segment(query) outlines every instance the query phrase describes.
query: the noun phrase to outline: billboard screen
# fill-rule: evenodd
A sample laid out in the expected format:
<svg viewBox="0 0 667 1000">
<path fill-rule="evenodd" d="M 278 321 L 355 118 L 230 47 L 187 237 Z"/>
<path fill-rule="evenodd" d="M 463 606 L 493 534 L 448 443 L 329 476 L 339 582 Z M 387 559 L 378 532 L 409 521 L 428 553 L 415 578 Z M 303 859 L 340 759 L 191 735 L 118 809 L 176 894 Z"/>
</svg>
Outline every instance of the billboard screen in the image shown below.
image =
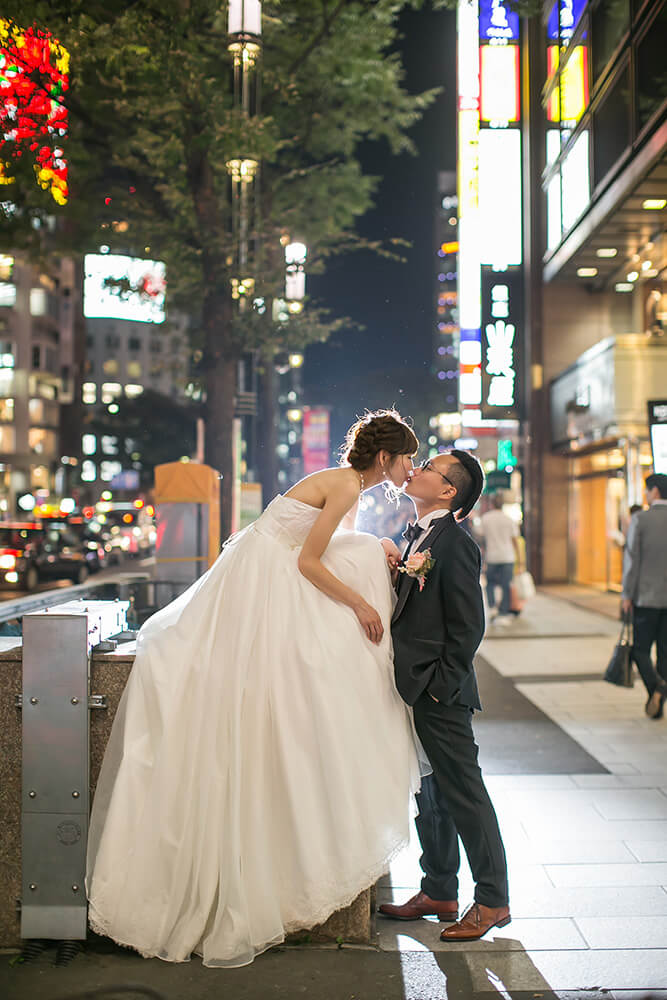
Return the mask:
<svg viewBox="0 0 667 1000">
<path fill-rule="evenodd" d="M 329 413 L 326 408 L 304 408 L 303 419 L 302 451 L 305 476 L 329 467 L 330 462 L 330 442 Z"/>
<path fill-rule="evenodd" d="M 139 259 L 117 254 L 87 254 L 84 260 L 84 317 L 89 318 L 105 318 L 161 324 L 165 319 L 165 300 L 166 278 L 165 266 L 163 262 Z"/>
<path fill-rule="evenodd" d="M 658 473 L 667 474 L 667 400 L 653 400 L 648 402 L 649 422 L 654 472 Z"/>
</svg>

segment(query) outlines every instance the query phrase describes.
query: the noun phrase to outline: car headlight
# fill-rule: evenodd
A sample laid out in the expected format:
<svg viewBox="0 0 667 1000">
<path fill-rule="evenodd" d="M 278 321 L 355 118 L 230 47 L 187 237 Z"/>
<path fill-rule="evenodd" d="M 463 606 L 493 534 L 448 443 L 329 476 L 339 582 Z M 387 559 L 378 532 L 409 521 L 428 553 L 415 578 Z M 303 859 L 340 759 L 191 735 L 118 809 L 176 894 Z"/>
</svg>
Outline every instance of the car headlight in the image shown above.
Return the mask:
<svg viewBox="0 0 667 1000">
<path fill-rule="evenodd" d="M 8 554 L 2 554 L 0 557 L 0 569 L 7 570 L 11 570 L 15 568 L 16 564 L 16 556 Z"/>
</svg>

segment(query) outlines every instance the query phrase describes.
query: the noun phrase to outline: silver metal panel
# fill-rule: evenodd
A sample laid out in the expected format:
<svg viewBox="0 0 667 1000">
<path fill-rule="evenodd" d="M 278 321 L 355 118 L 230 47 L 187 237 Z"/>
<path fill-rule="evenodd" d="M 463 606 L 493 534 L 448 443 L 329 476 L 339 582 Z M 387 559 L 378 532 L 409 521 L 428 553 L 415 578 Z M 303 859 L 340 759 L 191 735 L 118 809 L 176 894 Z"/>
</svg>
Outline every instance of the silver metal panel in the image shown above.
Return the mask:
<svg viewBox="0 0 667 1000">
<path fill-rule="evenodd" d="M 60 616 L 37 613 L 24 617 L 23 680 L 22 724 L 23 728 L 23 778 L 22 799 L 24 812 L 88 812 L 88 736 L 89 732 L 87 632 L 88 624 L 86 616 Z"/>
<path fill-rule="evenodd" d="M 88 819 L 87 813 L 24 813 L 22 827 L 23 864 L 22 883 L 21 936 L 27 938 L 75 939 L 85 938 L 87 908 L 84 884 Z"/>
<path fill-rule="evenodd" d="M 53 906 L 23 905 L 21 913 L 21 937 L 25 939 L 77 940 L 85 940 L 87 928 L 87 906 L 67 906 L 61 905 Z"/>
</svg>

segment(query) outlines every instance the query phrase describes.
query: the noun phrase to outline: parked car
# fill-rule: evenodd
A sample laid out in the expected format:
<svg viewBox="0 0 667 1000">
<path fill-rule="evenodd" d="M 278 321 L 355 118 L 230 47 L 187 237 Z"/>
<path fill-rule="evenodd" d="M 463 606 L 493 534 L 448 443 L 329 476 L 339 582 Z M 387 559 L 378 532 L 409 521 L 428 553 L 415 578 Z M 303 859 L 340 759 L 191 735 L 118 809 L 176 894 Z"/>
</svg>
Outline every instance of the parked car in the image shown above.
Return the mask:
<svg viewBox="0 0 667 1000">
<path fill-rule="evenodd" d="M 15 587 L 19 589 L 33 590 L 41 580 L 49 578 L 68 578 L 77 583 L 83 583 L 89 575 L 88 562 L 83 544 L 66 524 L 57 523 L 47 524 L 36 522 L 6 522 L 0 524 L 0 585 Z"/>
<path fill-rule="evenodd" d="M 104 568 L 109 563 L 109 550 L 105 548 L 104 540 L 99 533 L 99 526 L 88 523 L 81 514 L 56 514 L 41 515 L 40 520 L 42 525 L 46 528 L 57 525 L 66 526 L 77 538 L 79 545 L 83 548 L 89 573 L 94 573 Z"/>
</svg>

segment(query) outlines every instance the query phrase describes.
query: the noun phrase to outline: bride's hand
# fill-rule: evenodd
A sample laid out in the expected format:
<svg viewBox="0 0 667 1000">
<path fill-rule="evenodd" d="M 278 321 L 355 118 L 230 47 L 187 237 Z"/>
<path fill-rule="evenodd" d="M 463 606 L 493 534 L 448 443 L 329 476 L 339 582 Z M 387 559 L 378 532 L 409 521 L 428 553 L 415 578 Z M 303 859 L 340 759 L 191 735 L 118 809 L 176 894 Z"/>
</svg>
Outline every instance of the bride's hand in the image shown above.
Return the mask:
<svg viewBox="0 0 667 1000">
<path fill-rule="evenodd" d="M 383 636 L 384 631 L 380 616 L 376 610 L 364 601 L 363 601 L 353 609 L 367 637 L 375 644 L 379 644 Z"/>
<path fill-rule="evenodd" d="M 393 573 L 396 569 L 400 560 L 400 551 L 392 539 L 383 536 L 380 541 L 386 557 L 389 568 Z"/>
</svg>

